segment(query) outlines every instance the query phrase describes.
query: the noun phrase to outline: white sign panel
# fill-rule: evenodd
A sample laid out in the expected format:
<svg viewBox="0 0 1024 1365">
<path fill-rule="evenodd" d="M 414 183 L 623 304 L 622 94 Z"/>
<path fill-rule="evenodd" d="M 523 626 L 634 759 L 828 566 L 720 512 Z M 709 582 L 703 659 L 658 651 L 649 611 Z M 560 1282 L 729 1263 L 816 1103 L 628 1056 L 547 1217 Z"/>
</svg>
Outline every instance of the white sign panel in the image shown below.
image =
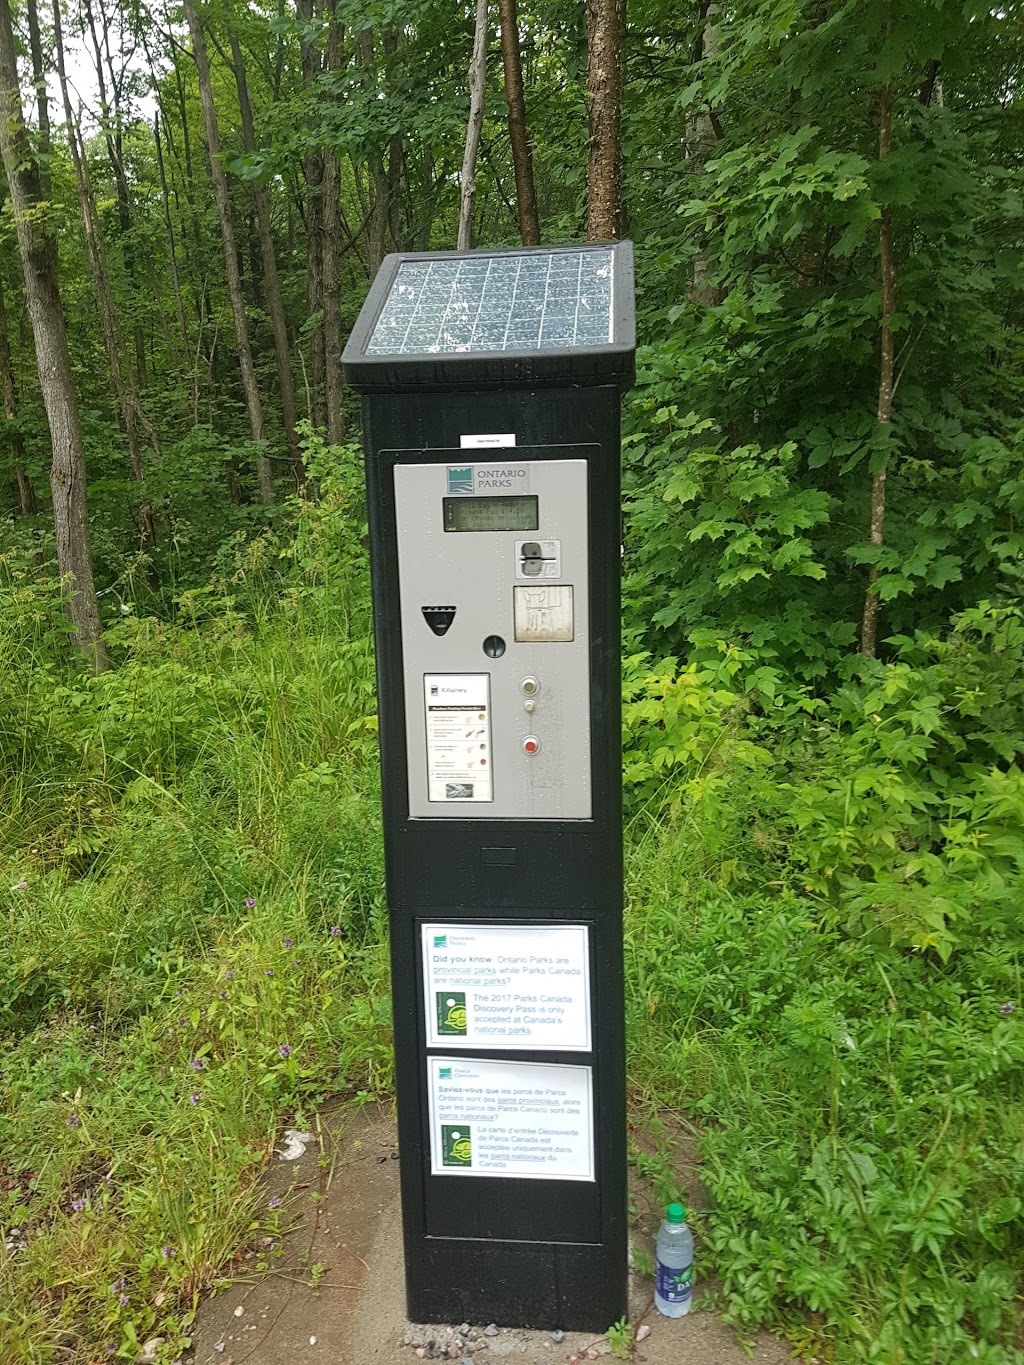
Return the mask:
<svg viewBox="0 0 1024 1365">
<path fill-rule="evenodd" d="M 421 926 L 427 1046 L 438 1047 L 490 1047 L 588 1051 L 591 1047 L 588 934 L 586 925 L 506 926 L 433 923 Z"/>
<path fill-rule="evenodd" d="M 460 448 L 491 448 L 514 447 L 516 443 L 516 435 L 511 433 L 503 434 L 464 434 L 460 436 Z"/>
<path fill-rule="evenodd" d="M 492 800 L 489 688 L 489 674 L 425 674 L 424 679 L 428 773 L 428 800 L 440 802 L 488 802 Z"/>
<path fill-rule="evenodd" d="M 592 1074 L 590 1067 L 474 1060 L 455 1057 L 428 1057 L 428 1071 L 431 1166 L 432 1174 L 594 1181 Z"/>
<path fill-rule="evenodd" d="M 518 586 L 513 587 L 515 638 L 516 642 L 545 642 L 572 641 L 574 637 L 574 614 L 573 605 L 574 591 L 572 586 Z"/>
</svg>

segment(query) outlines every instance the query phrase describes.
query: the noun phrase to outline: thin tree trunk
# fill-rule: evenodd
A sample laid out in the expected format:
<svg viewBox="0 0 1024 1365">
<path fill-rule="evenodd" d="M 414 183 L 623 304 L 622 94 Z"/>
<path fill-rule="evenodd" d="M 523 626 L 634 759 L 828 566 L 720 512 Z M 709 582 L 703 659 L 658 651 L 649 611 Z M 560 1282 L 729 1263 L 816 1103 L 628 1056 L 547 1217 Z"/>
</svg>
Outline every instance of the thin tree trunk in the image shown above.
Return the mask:
<svg viewBox="0 0 1024 1365">
<path fill-rule="evenodd" d="M 477 0 L 473 52 L 469 70 L 470 106 L 461 179 L 461 190 L 457 245 L 458 251 L 468 251 L 472 245 L 473 214 L 476 192 L 476 167 L 484 113 L 488 8 L 488 0 Z"/>
<path fill-rule="evenodd" d="M 25 283 L 27 304 L 34 335 L 41 394 L 47 414 L 53 454 L 50 476 L 59 571 L 67 593 L 66 608 L 74 640 L 97 672 L 110 664 L 101 632 L 92 565 L 84 446 L 76 391 L 73 382 L 58 278 L 56 241 L 50 229 L 37 164 L 31 151 L 22 114 L 9 0 L 0 0 L 0 147 L 10 189 Z"/>
<path fill-rule="evenodd" d="M 325 334 L 323 322 L 324 295 L 323 288 L 323 197 L 324 157 L 312 146 L 305 156 L 304 169 L 306 185 L 307 317 L 318 319 L 310 334 L 310 360 L 311 382 L 310 420 L 317 429 L 326 427 L 325 381 Z M 312 91 L 321 70 L 321 56 L 317 43 L 308 36 L 308 27 L 315 15 L 315 0 L 296 0 L 296 14 L 303 23 L 299 38 L 300 58 L 303 86 L 309 100 L 313 101 Z"/>
<path fill-rule="evenodd" d="M 17 390 L 7 330 L 5 301 L 2 277 L 0 277 L 0 384 L 2 388 L 4 416 L 8 424 L 8 432 L 19 495 L 19 508 L 22 516 L 33 516 L 37 510 L 35 493 L 25 467 L 24 439 L 18 424 L 18 405 Z"/>
<path fill-rule="evenodd" d="M 519 231 L 524 246 L 539 245 L 540 234 L 532 160 L 531 145 L 527 130 L 518 20 L 517 0 L 498 0 L 501 50 L 508 123 L 516 187 L 516 202 Z"/>
<path fill-rule="evenodd" d="M 204 35 L 193 0 L 184 0 L 184 9 L 190 29 L 204 119 L 208 156 L 221 232 L 227 286 L 234 326 L 238 358 L 252 441 L 257 448 L 256 467 L 260 501 L 265 504 L 273 503 L 274 497 L 271 461 L 264 448 L 264 416 L 253 363 L 232 219 L 229 192 L 221 154 L 220 137 L 213 97 L 209 63 Z"/>
<path fill-rule="evenodd" d="M 621 57 L 621 0 L 587 0 L 587 96 L 589 141 L 587 183 L 587 237 L 590 241 L 616 239 L 621 233 L 621 104 L 622 82 Z"/>
<path fill-rule="evenodd" d="M 894 385 L 894 340 L 890 322 L 896 306 L 897 281 L 892 249 L 892 221 L 891 206 L 887 204 L 882 209 L 879 225 L 881 280 L 881 311 L 880 366 L 877 413 L 880 466 L 872 474 L 870 516 L 870 544 L 881 550 L 885 542 L 887 464 L 891 434 Z M 877 651 L 877 635 L 880 601 L 876 586 L 878 575 L 878 564 L 871 564 L 868 573 L 868 586 L 864 604 L 861 637 L 861 653 L 873 659 Z M 884 161 L 891 152 L 893 105 L 892 86 L 887 83 L 881 88 L 879 98 L 879 160 Z M 891 0 L 886 11 L 885 38 L 887 45 L 891 38 L 893 22 Z"/>
<path fill-rule="evenodd" d="M 177 320 L 182 344 L 183 353 L 187 364 L 190 351 L 190 347 L 178 266 L 176 242 L 170 208 L 170 202 L 160 129 L 160 115 L 159 110 L 154 118 L 154 144 L 161 188 L 161 198 L 164 223 L 168 241 L 168 253 Z"/>
<path fill-rule="evenodd" d="M 336 151 L 324 149 L 323 198 L 322 270 L 325 350 L 325 400 L 327 439 L 332 444 L 340 444 L 344 439 L 343 386 L 341 363 L 341 308 L 339 254 L 341 207 L 341 167 Z M 340 69 L 343 31 L 337 19 L 332 16 L 326 45 L 325 66 L 328 72 Z"/>
<path fill-rule="evenodd" d="M 269 196 L 265 185 L 253 180 L 252 194 L 256 215 L 267 308 L 271 323 L 282 414 L 289 454 L 297 488 L 301 491 L 305 483 L 305 473 L 296 429 L 297 413 L 294 379 L 291 368 L 286 324 L 273 240 Z M 241 49 L 236 35 L 232 32 L 229 38 L 239 101 L 244 151 L 251 154 L 256 151 L 253 116 Z"/>
<path fill-rule="evenodd" d="M 44 197 L 49 199 L 51 192 L 49 166 L 51 139 L 46 82 L 46 74 L 43 67 L 41 38 L 36 0 L 27 0 L 26 8 L 28 21 L 33 83 L 36 94 L 37 112 L 39 128 L 40 182 Z"/>
<path fill-rule="evenodd" d="M 122 367 L 119 331 L 100 226 L 93 202 L 87 167 L 81 148 L 79 130 L 72 109 L 66 76 L 59 0 L 54 0 L 54 46 L 58 77 L 64 109 L 68 140 L 92 275 L 99 306 L 102 335 L 113 386 L 124 424 L 133 479 L 142 483 L 144 475 L 139 428 L 138 400 L 130 376 Z M 145 540 L 155 542 L 155 525 L 151 506 L 145 498 L 139 510 L 139 528 Z"/>
<path fill-rule="evenodd" d="M 690 174 L 696 177 L 703 174 L 706 163 L 712 155 L 718 134 L 711 112 L 706 110 L 687 120 L 688 161 Z M 692 301 L 704 307 L 715 307 L 720 301 L 719 291 L 710 278 L 710 260 L 707 243 L 702 237 L 693 261 L 690 295 Z M 703 24 L 694 54 L 695 65 L 712 60 L 718 55 L 718 37 L 717 22 L 720 6 L 714 2 L 705 4 L 702 17 Z"/>
</svg>

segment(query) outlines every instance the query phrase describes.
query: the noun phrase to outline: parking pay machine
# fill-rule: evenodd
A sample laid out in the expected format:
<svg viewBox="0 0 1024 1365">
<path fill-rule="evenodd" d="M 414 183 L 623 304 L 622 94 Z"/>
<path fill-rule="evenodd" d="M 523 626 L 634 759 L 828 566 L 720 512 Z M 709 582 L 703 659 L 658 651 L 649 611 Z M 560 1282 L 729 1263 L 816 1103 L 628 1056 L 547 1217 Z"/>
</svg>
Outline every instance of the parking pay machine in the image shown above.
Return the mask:
<svg viewBox="0 0 1024 1365">
<path fill-rule="evenodd" d="M 635 348 L 631 244 L 389 255 L 378 274 L 343 355 L 347 381 L 362 394 L 376 644 L 408 1315 L 414 1319 L 603 1331 L 627 1309 L 627 1225 L 622 940 L 619 576 L 620 394 L 632 381 Z"/>
</svg>

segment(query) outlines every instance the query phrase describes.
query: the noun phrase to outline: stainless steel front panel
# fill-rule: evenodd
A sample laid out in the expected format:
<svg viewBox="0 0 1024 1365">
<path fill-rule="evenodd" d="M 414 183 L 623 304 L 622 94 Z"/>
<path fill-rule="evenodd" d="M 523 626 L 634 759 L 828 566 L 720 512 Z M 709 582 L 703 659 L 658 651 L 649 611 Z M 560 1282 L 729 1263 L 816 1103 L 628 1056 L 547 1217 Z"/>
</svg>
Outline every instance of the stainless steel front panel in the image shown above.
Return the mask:
<svg viewBox="0 0 1024 1365">
<path fill-rule="evenodd" d="M 412 818 L 509 819 L 589 819 L 591 815 L 587 461 L 521 459 L 512 448 L 494 452 L 485 459 L 457 460 L 458 452 L 444 452 L 444 463 L 397 463 L 394 469 L 408 756 L 409 806 Z M 523 507 L 523 495 L 537 496 L 537 529 L 445 530 L 444 498 L 504 496 L 518 499 L 507 520 L 514 521 Z M 529 559 L 540 544 L 544 562 L 543 578 L 531 582 Z M 431 703 L 442 707 L 461 694 L 467 711 L 430 712 Z M 490 505 L 483 509 L 488 525 L 504 520 Z M 486 689 L 469 680 L 483 674 L 489 679 Z M 486 769 L 486 780 L 473 782 L 472 772 Z M 486 705 L 474 710 L 473 699 L 487 697 Z"/>
</svg>

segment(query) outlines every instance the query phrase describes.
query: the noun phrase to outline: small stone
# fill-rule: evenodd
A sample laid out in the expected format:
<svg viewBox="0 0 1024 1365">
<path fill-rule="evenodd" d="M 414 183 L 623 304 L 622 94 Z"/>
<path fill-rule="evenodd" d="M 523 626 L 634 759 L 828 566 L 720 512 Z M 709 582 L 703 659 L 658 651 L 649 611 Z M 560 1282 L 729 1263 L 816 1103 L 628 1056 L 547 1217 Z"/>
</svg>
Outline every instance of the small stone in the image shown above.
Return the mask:
<svg viewBox="0 0 1024 1365">
<path fill-rule="evenodd" d="M 233 1313 L 234 1317 L 239 1318 L 244 1315 L 244 1306 L 240 1305 L 235 1308 Z"/>
<path fill-rule="evenodd" d="M 415 1350 L 415 1354 L 417 1358 L 422 1359 L 426 1358 L 427 1352 L 425 1347 L 421 1346 Z"/>
<path fill-rule="evenodd" d="M 460 1325 L 458 1330 L 461 1335 L 465 1337 L 470 1331 L 470 1326 L 468 1322 L 465 1322 Z"/>
<path fill-rule="evenodd" d="M 496 1324 L 492 1322 L 493 1323 L 488 1324 L 484 1330 L 484 1335 L 488 1337 L 494 1337 L 499 1334 L 499 1330 Z"/>
<path fill-rule="evenodd" d="M 447 1357 L 454 1360 L 459 1359 L 461 1352 L 461 1347 L 457 1346 L 453 1343 L 447 1348 Z"/>
<path fill-rule="evenodd" d="M 310 1336 L 309 1341 L 309 1346 L 315 1346 L 317 1343 L 317 1336 Z"/>
<path fill-rule="evenodd" d="M 638 1327 L 635 1338 L 637 1343 L 641 1342 L 647 1339 L 651 1332 L 651 1326 L 645 1323 Z"/>
<path fill-rule="evenodd" d="M 219 1342 L 214 1347 L 214 1351 L 218 1353 L 222 1353 L 225 1349 L 225 1342 Z"/>
<path fill-rule="evenodd" d="M 460 1360 L 460 1365 L 474 1365 L 473 1357 L 468 1355 L 463 1355 Z"/>
<path fill-rule="evenodd" d="M 136 1357 L 138 1365 L 152 1365 L 156 1358 L 157 1353 L 164 1340 L 162 1337 L 155 1337 L 146 1341 Z"/>
<path fill-rule="evenodd" d="M 565 1337 L 564 1331 L 560 1329 L 557 1329 L 550 1334 L 551 1341 L 556 1344 L 560 1344 L 564 1341 Z"/>
</svg>

